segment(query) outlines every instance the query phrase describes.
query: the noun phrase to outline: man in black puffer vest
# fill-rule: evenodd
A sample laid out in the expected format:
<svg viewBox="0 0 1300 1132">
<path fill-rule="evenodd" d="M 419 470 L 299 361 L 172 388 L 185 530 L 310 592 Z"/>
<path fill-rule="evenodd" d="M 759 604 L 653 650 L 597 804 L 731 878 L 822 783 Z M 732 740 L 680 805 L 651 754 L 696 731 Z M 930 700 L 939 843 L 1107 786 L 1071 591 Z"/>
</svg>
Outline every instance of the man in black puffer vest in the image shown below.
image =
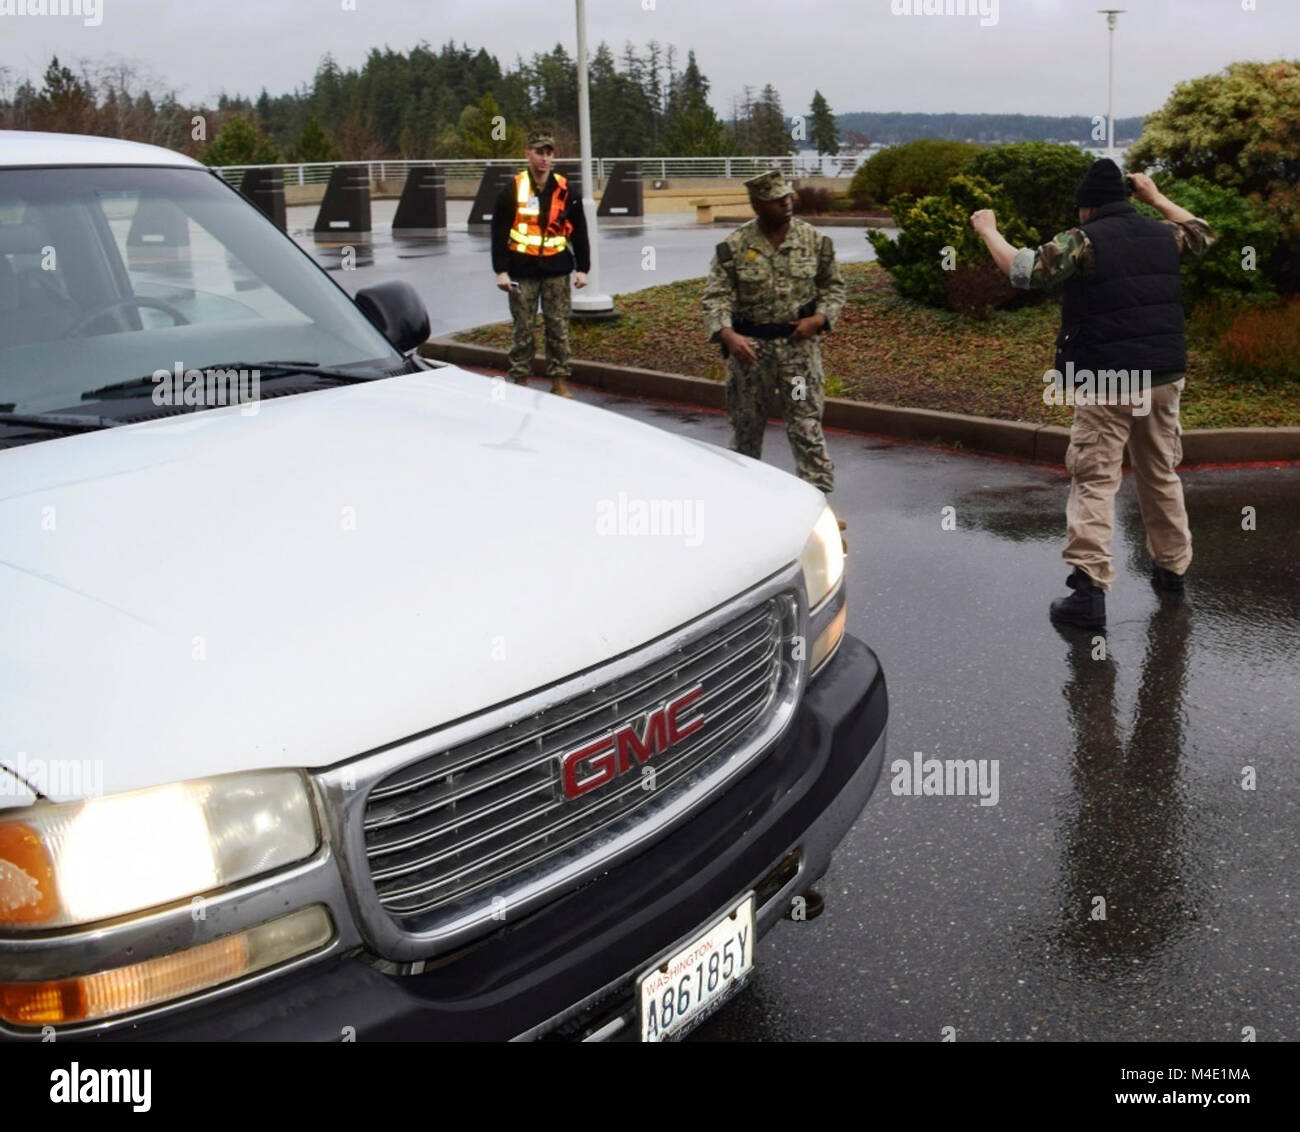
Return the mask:
<svg viewBox="0 0 1300 1132">
<path fill-rule="evenodd" d="M 1129 202 L 1125 179 L 1113 161 L 1103 158 L 1092 165 L 1076 192 L 1080 223 L 1037 249 L 1012 247 L 998 231 L 992 210 L 979 210 L 970 218 L 996 262 L 1017 288 L 1045 288 L 1064 283 L 1061 330 L 1056 341 L 1056 367 L 1045 375 L 1045 403 L 1075 405 L 1066 465 L 1071 474 L 1065 558 L 1074 568 L 1066 583 L 1073 593 L 1050 604 L 1052 621 L 1091 629 L 1105 624 L 1105 592 L 1116 580 L 1111 551 L 1115 496 L 1121 482 L 1124 448 L 1128 448 L 1152 562 L 1152 583 L 1161 595 L 1180 596 L 1193 551 L 1181 483 L 1175 470 L 1182 457 L 1178 399 L 1185 385 L 1186 355 L 1180 281 L 1180 258 L 1203 253 L 1217 238 L 1209 225 L 1163 196 L 1146 174 L 1128 176 L 1134 197 L 1157 208 L 1164 220 L 1142 217 Z"/>
</svg>

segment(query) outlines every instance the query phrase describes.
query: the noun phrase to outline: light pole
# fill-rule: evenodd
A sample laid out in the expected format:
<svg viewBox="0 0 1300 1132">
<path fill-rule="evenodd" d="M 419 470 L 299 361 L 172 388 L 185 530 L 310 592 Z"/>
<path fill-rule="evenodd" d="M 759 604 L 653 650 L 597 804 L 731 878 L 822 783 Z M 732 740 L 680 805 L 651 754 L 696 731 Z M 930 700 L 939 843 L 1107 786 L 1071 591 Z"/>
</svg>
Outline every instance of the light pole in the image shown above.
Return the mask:
<svg viewBox="0 0 1300 1132">
<path fill-rule="evenodd" d="M 1107 15 L 1108 39 L 1108 65 L 1107 136 L 1107 156 L 1113 159 L 1114 153 L 1113 83 L 1113 51 L 1114 33 L 1117 22 L 1117 16 L 1126 10 L 1116 9 L 1098 10 L 1098 13 Z"/>
<path fill-rule="evenodd" d="M 610 295 L 601 292 L 599 281 L 599 249 L 591 147 L 585 12 L 585 0 L 576 0 L 578 105 L 582 192 L 582 205 L 587 228 L 590 251 L 590 269 L 586 288 L 575 292 L 572 301 L 573 317 L 578 320 L 599 321 L 619 318 Z"/>
</svg>

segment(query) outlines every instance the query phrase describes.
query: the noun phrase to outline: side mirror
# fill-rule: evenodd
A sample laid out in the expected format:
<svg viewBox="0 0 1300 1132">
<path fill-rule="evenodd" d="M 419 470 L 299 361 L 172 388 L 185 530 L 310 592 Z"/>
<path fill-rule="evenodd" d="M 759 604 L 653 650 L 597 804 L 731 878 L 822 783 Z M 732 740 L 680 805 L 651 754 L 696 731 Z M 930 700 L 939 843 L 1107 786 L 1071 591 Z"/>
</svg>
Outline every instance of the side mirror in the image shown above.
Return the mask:
<svg viewBox="0 0 1300 1132">
<path fill-rule="evenodd" d="M 429 316 L 423 302 L 410 284 L 403 281 L 386 281 L 359 290 L 354 297 L 354 302 L 367 319 L 404 355 L 428 339 L 430 332 Z"/>
</svg>

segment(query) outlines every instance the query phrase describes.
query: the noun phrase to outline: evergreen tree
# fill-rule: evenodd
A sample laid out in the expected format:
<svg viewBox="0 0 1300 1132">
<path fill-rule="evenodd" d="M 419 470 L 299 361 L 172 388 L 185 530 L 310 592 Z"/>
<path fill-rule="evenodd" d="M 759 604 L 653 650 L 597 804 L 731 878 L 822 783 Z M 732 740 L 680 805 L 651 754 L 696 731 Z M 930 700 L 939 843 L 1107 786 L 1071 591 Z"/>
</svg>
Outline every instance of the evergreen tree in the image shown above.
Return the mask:
<svg viewBox="0 0 1300 1132">
<path fill-rule="evenodd" d="M 720 156 L 732 152 L 734 147 L 729 143 L 725 127 L 707 101 L 710 83 L 698 67 L 693 50 L 689 51 L 687 67 L 681 74 L 674 77 L 670 87 L 669 108 L 666 116 L 663 145 L 664 154 L 687 156 Z"/>
<path fill-rule="evenodd" d="M 810 109 L 811 122 L 809 139 L 816 147 L 818 155 L 828 154 L 833 156 L 838 154 L 840 149 L 838 129 L 834 116 L 826 100 L 819 90 L 815 90 Z"/>
<path fill-rule="evenodd" d="M 479 158 L 498 158 L 515 156 L 522 152 L 526 144 L 526 136 L 522 124 L 505 122 L 493 95 L 489 92 L 475 105 L 467 106 L 462 113 L 458 128 L 459 135 L 467 156 Z"/>
<path fill-rule="evenodd" d="M 36 128 L 49 131 L 74 133 L 93 132 L 95 105 L 91 93 L 81 79 L 65 66 L 60 65 L 56 55 L 52 57 L 44 75 L 44 84 L 31 111 Z"/>
<path fill-rule="evenodd" d="M 286 155 L 286 159 L 291 162 L 324 162 L 337 160 L 340 154 L 328 137 L 315 115 L 308 115 L 299 139 Z"/>
<path fill-rule="evenodd" d="M 767 84 L 751 109 L 750 121 L 751 127 L 749 141 L 752 153 L 765 156 L 787 156 L 792 150 L 792 139 L 783 114 L 779 96 L 771 84 Z"/>
<path fill-rule="evenodd" d="M 280 162 L 281 157 L 257 125 L 242 114 L 234 114 L 227 119 L 218 133 L 202 151 L 202 161 L 211 166 L 273 164 Z"/>
<path fill-rule="evenodd" d="M 651 108 L 651 134 L 648 152 L 652 153 L 657 152 L 662 131 L 664 109 L 663 102 L 663 90 L 660 78 L 661 60 L 661 51 L 659 43 L 652 39 L 647 46 L 645 92 Z"/>
</svg>

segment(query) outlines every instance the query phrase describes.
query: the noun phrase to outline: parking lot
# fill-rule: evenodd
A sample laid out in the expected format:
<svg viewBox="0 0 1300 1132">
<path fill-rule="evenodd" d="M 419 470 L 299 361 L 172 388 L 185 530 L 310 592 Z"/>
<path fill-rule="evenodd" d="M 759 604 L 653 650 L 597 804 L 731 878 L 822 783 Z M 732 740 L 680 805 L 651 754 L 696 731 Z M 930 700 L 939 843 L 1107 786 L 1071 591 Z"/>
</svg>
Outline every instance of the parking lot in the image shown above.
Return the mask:
<svg viewBox="0 0 1300 1132">
<path fill-rule="evenodd" d="M 830 437 L 838 483 L 832 502 L 849 523 L 849 629 L 879 652 L 891 688 L 890 746 L 880 784 L 821 884 L 827 911 L 815 921 L 783 923 L 760 943 L 752 986 L 696 1032 L 704 1039 L 940 1039 L 946 1026 L 961 1040 L 1241 1040 L 1247 1026 L 1263 1041 L 1296 1039 L 1296 829 L 1300 827 L 1300 793 L 1292 770 L 1300 733 L 1293 691 L 1300 685 L 1295 508 L 1300 469 L 1245 468 L 1188 472 L 1185 479 L 1196 549 L 1186 606 L 1161 606 L 1146 581 L 1146 555 L 1131 483 L 1120 494 L 1116 550 L 1119 579 L 1110 597 L 1104 660 L 1090 635 L 1060 634 L 1045 616 L 1068 571 L 1060 558 L 1067 480 L 1063 471 L 842 434 Z M 922 758 L 997 760 L 998 797 L 902 796 L 891 792 L 891 760 L 911 760 Z M 726 444 L 727 421 L 717 414 L 581 391 L 583 398 L 681 434 Z M 769 426 L 766 457 L 789 471 L 793 463 L 781 428 Z M 1257 530 L 1242 530 L 1242 507 L 1255 507 Z M 941 527 L 944 507 L 955 507 L 956 530 Z"/>
<path fill-rule="evenodd" d="M 312 235 L 317 206 L 302 206 L 288 209 L 287 230 L 349 293 L 381 280 L 402 279 L 413 285 L 426 303 L 434 337 L 508 317 L 505 297 L 494 286 L 487 231 L 467 230 L 470 201 L 447 202 L 447 236 L 439 239 L 393 240 L 390 227 L 397 201 L 379 200 L 372 204 L 372 240 L 367 244 L 318 243 Z M 714 246 L 731 230 L 729 225 L 701 226 L 690 213 L 661 213 L 630 220 L 600 219 L 598 226 L 601 261 L 600 287 L 610 295 L 706 275 Z M 834 242 L 841 263 L 874 259 L 874 252 L 861 226 L 824 228 Z M 355 267 L 342 269 L 342 247 L 354 248 L 349 260 Z"/>
</svg>

